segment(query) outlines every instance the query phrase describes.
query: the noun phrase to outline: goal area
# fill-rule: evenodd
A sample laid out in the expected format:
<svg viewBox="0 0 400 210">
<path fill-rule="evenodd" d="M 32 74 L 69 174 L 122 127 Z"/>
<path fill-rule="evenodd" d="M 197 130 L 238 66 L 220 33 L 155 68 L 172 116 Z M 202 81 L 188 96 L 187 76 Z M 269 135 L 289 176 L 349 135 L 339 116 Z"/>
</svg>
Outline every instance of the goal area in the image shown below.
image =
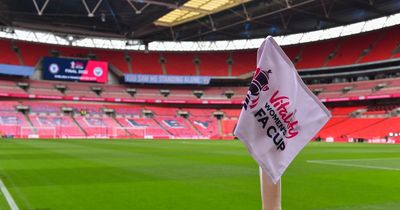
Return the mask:
<svg viewBox="0 0 400 210">
<path fill-rule="evenodd" d="M 29 127 L 21 127 L 20 130 L 19 136 L 22 138 L 56 138 L 57 136 L 57 132 L 56 127 L 33 127 L 27 126 Z"/>
</svg>

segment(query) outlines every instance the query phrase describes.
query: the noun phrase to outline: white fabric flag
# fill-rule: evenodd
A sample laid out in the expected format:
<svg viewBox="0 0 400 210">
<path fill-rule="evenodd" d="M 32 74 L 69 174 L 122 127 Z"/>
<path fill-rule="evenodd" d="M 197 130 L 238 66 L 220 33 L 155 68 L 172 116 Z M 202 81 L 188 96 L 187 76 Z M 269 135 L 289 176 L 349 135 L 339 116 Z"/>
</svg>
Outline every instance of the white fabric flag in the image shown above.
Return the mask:
<svg viewBox="0 0 400 210">
<path fill-rule="evenodd" d="M 257 69 L 255 73 L 242 109 L 234 134 L 244 142 L 252 156 L 257 162 L 269 175 L 274 183 L 278 181 L 288 166 L 300 151 L 317 133 L 326 123 L 331 116 L 329 112 L 326 108 L 319 100 L 307 87 L 301 79 L 292 63 L 272 37 L 268 36 L 264 41 L 258 50 L 257 57 Z"/>
</svg>

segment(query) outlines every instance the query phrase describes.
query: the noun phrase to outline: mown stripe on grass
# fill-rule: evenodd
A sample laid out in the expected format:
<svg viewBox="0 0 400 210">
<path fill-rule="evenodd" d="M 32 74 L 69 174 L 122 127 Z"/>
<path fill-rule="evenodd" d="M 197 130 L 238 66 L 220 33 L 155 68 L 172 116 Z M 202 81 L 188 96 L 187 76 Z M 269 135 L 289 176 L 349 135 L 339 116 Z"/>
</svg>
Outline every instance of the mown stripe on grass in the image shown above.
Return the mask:
<svg viewBox="0 0 400 210">
<path fill-rule="evenodd" d="M 386 170 L 393 171 L 400 171 L 400 168 L 386 167 L 382 166 L 378 166 L 358 164 L 347 163 L 339 162 L 328 161 L 324 161 L 308 160 L 307 163 L 321 164 L 328 165 L 340 166 L 351 167 L 365 168 L 370 169 Z"/>
</svg>

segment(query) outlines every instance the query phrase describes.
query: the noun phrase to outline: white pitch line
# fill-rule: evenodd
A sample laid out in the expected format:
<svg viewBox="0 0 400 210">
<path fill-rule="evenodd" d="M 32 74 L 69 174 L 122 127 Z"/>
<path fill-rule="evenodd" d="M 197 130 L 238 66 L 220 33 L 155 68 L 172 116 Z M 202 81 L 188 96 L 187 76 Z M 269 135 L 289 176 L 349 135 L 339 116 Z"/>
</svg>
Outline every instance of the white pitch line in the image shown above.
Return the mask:
<svg viewBox="0 0 400 210">
<path fill-rule="evenodd" d="M 322 159 L 318 160 L 307 160 L 310 161 L 315 161 L 328 162 L 333 161 L 331 162 L 344 161 L 372 161 L 389 160 L 400 160 L 400 157 L 395 157 L 397 158 L 374 158 L 370 159 L 366 158 L 346 159 L 332 159 L 324 160 L 326 159 L 320 160 Z"/>
<path fill-rule="evenodd" d="M 339 166 L 356 167 L 363 168 L 374 169 L 385 170 L 396 171 L 400 171 L 400 168 L 396 168 L 384 167 L 379 166 L 361 165 L 356 164 L 340 163 L 336 163 L 328 161 L 317 161 L 309 160 L 305 162 L 318 164 L 333 165 Z"/>
<path fill-rule="evenodd" d="M 1 179 L 0 180 L 0 189 L 7 201 L 11 209 L 12 210 L 19 210 L 18 206 L 17 205 L 9 192 Z"/>
</svg>

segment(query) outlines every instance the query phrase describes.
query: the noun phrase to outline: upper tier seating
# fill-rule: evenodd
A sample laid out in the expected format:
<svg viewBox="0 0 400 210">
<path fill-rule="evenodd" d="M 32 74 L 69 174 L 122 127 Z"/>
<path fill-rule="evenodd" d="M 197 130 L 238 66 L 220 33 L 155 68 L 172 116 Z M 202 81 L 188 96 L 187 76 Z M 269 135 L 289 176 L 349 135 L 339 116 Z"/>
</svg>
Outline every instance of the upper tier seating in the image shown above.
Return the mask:
<svg viewBox="0 0 400 210">
<path fill-rule="evenodd" d="M 106 61 L 115 66 L 119 70 L 124 73 L 130 73 L 129 71 L 127 59 L 126 61 L 125 57 L 125 53 L 121 51 L 105 50 L 92 50 L 92 54 L 93 52 L 96 57 L 96 60 L 105 61 Z"/>
<path fill-rule="evenodd" d="M 378 39 L 378 41 L 373 45 L 371 50 L 367 55 L 362 58 L 360 62 L 362 62 L 362 63 L 375 61 L 384 60 L 394 57 L 399 57 L 400 55 L 400 51 L 397 53 L 393 53 L 396 47 L 400 46 L 400 39 L 399 41 L 400 33 L 400 27 L 396 27 L 388 29 L 381 31 L 384 33 L 382 37 Z"/>
<path fill-rule="evenodd" d="M 32 66 L 36 66 L 36 65 L 42 57 L 49 56 L 50 56 L 50 48 L 48 45 L 44 45 L 35 43 L 21 42 L 19 42 L 15 45 L 17 45 L 23 62 L 23 65 Z"/>
<path fill-rule="evenodd" d="M 128 53 L 130 54 L 133 71 L 132 73 L 139 74 L 159 74 L 159 75 L 163 74 L 162 67 L 160 61 L 160 55 L 157 53 L 142 53 L 137 52 L 133 53 Z"/>
<path fill-rule="evenodd" d="M 165 65 L 166 71 L 168 75 L 192 75 L 192 76 L 196 75 L 196 70 L 194 62 L 195 57 L 193 53 L 164 53 L 163 56 L 165 60 Z"/>
<path fill-rule="evenodd" d="M 205 76 L 228 76 L 228 67 L 227 60 L 229 55 L 227 53 L 217 52 L 211 52 L 209 53 L 199 53 L 200 65 L 199 63 L 200 69 L 200 75 Z"/>
<path fill-rule="evenodd" d="M 305 45 L 302 52 L 300 56 L 300 60 L 296 63 L 296 68 L 299 69 L 305 69 L 309 68 L 322 67 L 326 64 L 328 57 L 331 53 L 335 51 L 339 44 L 337 39 L 333 39 L 335 40 L 330 40 L 310 43 Z"/>
<path fill-rule="evenodd" d="M 240 51 L 232 53 L 233 64 L 232 65 L 232 76 L 239 76 L 243 74 L 249 73 L 250 71 L 254 71 L 256 68 L 256 63 L 257 53 L 254 49 L 250 51 Z"/>
<path fill-rule="evenodd" d="M 0 39 L 0 63 L 3 64 L 21 65 L 21 64 L 18 59 L 17 53 L 13 51 L 13 46 L 10 40 L 4 40 Z"/>
<path fill-rule="evenodd" d="M 297 45 L 293 46 L 287 46 L 283 47 L 283 49 L 285 53 L 290 59 L 294 64 L 296 64 L 295 59 L 296 61 L 296 57 L 300 54 L 302 47 L 300 45 Z"/>
<path fill-rule="evenodd" d="M 362 56 L 363 51 L 371 47 L 380 35 L 381 31 L 374 31 L 372 32 L 366 33 L 344 38 L 339 45 L 338 51 L 336 51 L 336 55 L 328 62 L 327 66 L 333 66 L 346 65 L 355 64 Z"/>
<path fill-rule="evenodd" d="M 61 57 L 65 57 L 82 58 L 87 58 L 89 51 L 87 48 L 75 48 L 64 46 L 52 46 L 48 49 L 50 50 L 54 50 L 58 51 Z"/>
<path fill-rule="evenodd" d="M 165 52 L 127 52 L 115 50 L 78 48 L 72 47 L 30 43 L 17 41 L 12 42 L 9 40 L 0 40 L 0 63 L 5 64 L 9 64 L 35 66 L 43 56 L 50 56 L 52 50 L 58 51 L 60 56 L 65 57 L 74 57 L 87 59 L 90 54 L 97 59 L 109 62 L 123 73 L 157 74 L 180 75 L 195 75 L 218 76 L 237 76 L 254 71 L 256 67 L 256 50 L 251 50 L 224 52 L 187 52 L 183 53 Z M 400 46 L 400 26 L 395 26 L 390 28 L 344 37 L 292 46 L 284 46 L 283 49 L 291 60 L 295 63 L 296 68 L 301 69 L 338 66 L 377 61 L 393 58 L 400 58 L 400 50 L 394 51 Z M 228 64 L 228 58 L 232 58 L 232 63 Z M 200 63 L 195 64 L 196 57 Z M 161 58 L 165 61 L 162 65 Z M 229 72 L 229 66 L 231 66 L 231 72 Z M 328 55 L 332 55 L 330 60 Z M 13 50 L 14 46 L 17 52 Z M 195 71 L 197 67 L 199 72 Z"/>
</svg>

